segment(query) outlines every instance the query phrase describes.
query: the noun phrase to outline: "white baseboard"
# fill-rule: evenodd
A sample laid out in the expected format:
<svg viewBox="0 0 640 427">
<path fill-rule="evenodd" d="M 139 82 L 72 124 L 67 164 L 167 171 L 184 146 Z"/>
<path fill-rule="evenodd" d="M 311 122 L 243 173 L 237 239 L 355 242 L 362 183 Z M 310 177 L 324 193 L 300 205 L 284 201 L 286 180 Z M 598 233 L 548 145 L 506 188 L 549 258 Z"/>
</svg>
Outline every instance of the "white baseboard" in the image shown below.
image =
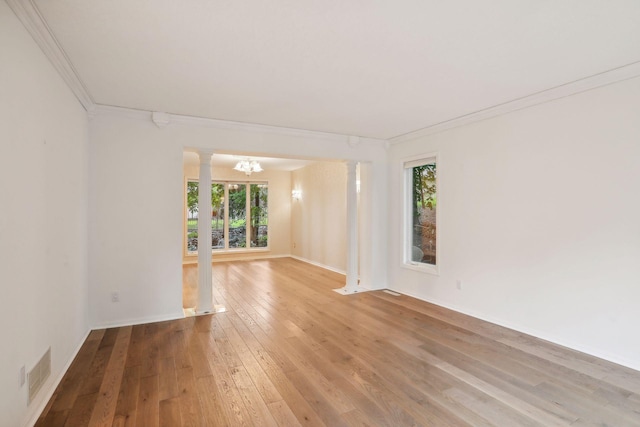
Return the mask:
<svg viewBox="0 0 640 427">
<path fill-rule="evenodd" d="M 215 255 L 212 260 L 212 263 L 220 262 L 233 261 L 246 261 L 266 259 L 284 258 L 292 256 L 288 254 L 279 254 L 271 255 L 273 254 L 260 255 L 258 251 L 257 253 L 249 253 L 240 254 L 233 256 L 226 257 L 225 254 Z M 195 259 L 183 259 L 183 265 L 190 265 L 198 263 L 197 258 Z M 221 259 L 215 259 L 219 257 Z"/>
<path fill-rule="evenodd" d="M 309 264 L 329 270 L 343 275 L 346 275 L 346 271 L 342 270 L 320 263 L 301 257 L 294 255 L 290 255 L 288 256 L 292 258 Z"/>
<path fill-rule="evenodd" d="M 70 357 L 62 368 L 57 376 L 53 381 L 50 377 L 46 382 L 43 388 L 44 393 L 40 395 L 40 401 L 33 411 L 31 415 L 27 415 L 28 419 L 23 425 L 26 427 L 33 427 L 46 407 L 70 366 L 84 344 L 92 330 L 90 328 L 82 338 Z"/>
<path fill-rule="evenodd" d="M 121 320 L 110 322 L 97 323 L 92 326 L 92 329 L 102 329 L 118 327 L 131 326 L 150 323 L 166 321 L 179 319 L 184 318 L 184 313 L 182 309 L 180 310 L 169 314 L 137 318 Z"/>
</svg>

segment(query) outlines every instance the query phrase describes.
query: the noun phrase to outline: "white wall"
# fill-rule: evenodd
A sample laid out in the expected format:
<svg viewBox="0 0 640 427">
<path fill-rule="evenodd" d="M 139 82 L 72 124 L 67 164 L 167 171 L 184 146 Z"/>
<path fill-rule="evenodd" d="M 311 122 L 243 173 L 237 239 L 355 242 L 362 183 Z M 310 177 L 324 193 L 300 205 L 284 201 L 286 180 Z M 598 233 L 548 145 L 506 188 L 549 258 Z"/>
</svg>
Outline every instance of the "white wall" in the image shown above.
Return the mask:
<svg viewBox="0 0 640 427">
<path fill-rule="evenodd" d="M 169 133 L 160 131 L 153 123 L 133 120 L 114 121 L 96 117 L 90 121 L 90 259 L 89 265 L 91 314 L 93 327 L 138 323 L 180 317 L 182 313 L 182 206 L 183 200 L 182 145 L 170 138 Z M 111 302 L 112 292 L 119 292 L 119 302 Z"/>
<path fill-rule="evenodd" d="M 243 173 L 230 168 L 212 167 L 212 180 L 243 182 L 250 181 L 268 181 L 268 251 L 263 249 L 243 252 L 231 252 L 223 253 L 213 250 L 213 260 L 216 261 L 259 258 L 264 257 L 284 256 L 290 254 L 291 230 L 291 172 L 287 171 L 266 169 L 259 173 L 252 174 L 249 178 Z M 184 177 L 198 179 L 199 173 L 199 165 L 190 164 L 193 158 L 198 159 L 197 154 L 188 152 L 184 155 L 189 157 L 190 162 L 184 165 Z M 188 255 L 183 259 L 188 262 L 197 262 L 197 254 Z M 186 212 L 186 206 L 183 206 L 184 212 Z"/>
<path fill-rule="evenodd" d="M 346 271 L 346 199 L 347 171 L 345 163 L 337 162 L 318 162 L 292 172 L 291 177 L 291 188 L 301 192 L 301 199 L 293 201 L 291 213 L 291 254 L 298 257 L 343 273 Z"/>
<path fill-rule="evenodd" d="M 636 196 L 640 177 L 640 119 L 640 79 L 637 78 L 394 146 L 390 150 L 390 203 L 394 208 L 390 215 L 390 281 L 394 289 L 627 365 L 640 370 L 640 340 L 636 339 L 640 325 L 640 285 L 640 199 Z M 404 157 L 434 151 L 440 154 L 438 207 L 441 211 L 439 226 L 441 249 L 440 277 L 401 268 L 401 161 Z M 462 280 L 463 289 L 459 292 L 454 284 L 457 279 Z"/>
<path fill-rule="evenodd" d="M 87 310 L 87 124 L 86 113 L 4 1 L 0 1 L 0 201 L 0 286 L 2 293 L 0 316 L 2 349 L 0 353 L 0 426 L 25 425 L 31 417 L 38 414 L 66 366 L 70 362 L 89 329 Z M 52 353 L 52 373 L 35 400 L 27 407 L 27 386 L 19 387 L 19 369 L 24 364 L 29 371 L 50 345 Z"/>
<path fill-rule="evenodd" d="M 99 107 L 97 116 L 90 121 L 90 299 L 93 326 L 102 326 L 164 319 L 181 315 L 183 190 L 183 149 L 209 148 L 222 153 L 235 153 L 269 157 L 295 157 L 311 159 L 352 159 L 370 162 L 378 172 L 377 179 L 386 183 L 386 152 L 382 143 L 362 143 L 354 147 L 347 144 L 347 138 L 331 137 L 325 138 L 311 135 L 241 128 L 226 129 L 197 120 L 170 124 L 164 128 L 157 128 L 147 113 Z M 371 265 L 383 271 L 376 276 L 381 284 L 386 276 L 385 266 L 386 236 L 381 233 L 371 238 Z M 375 210 L 385 210 L 384 194 L 375 199 Z M 113 291 L 120 292 L 120 302 L 112 304 L 110 296 Z M 372 227 L 383 227 L 381 216 L 372 218 Z"/>
</svg>

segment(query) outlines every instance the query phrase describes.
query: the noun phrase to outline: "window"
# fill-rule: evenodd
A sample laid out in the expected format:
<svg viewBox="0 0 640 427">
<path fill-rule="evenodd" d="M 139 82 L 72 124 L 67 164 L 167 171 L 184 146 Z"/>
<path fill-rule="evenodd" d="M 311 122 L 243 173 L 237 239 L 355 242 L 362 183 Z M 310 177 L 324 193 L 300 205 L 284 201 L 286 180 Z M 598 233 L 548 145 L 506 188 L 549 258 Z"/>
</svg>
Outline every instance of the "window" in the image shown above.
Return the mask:
<svg viewBox="0 0 640 427">
<path fill-rule="evenodd" d="M 247 210 L 247 199 L 246 184 L 233 183 L 228 185 L 229 211 L 229 237 L 228 248 L 242 248 L 247 247 L 246 240 L 247 236 L 247 232 L 246 228 L 247 224 L 246 216 Z"/>
<path fill-rule="evenodd" d="M 417 267 L 422 270 L 436 272 L 437 260 L 437 161 L 435 155 L 421 157 L 416 160 L 412 160 L 404 162 L 405 186 L 405 252 L 404 261 L 407 265 Z"/>
<path fill-rule="evenodd" d="M 254 248 L 268 248 L 268 183 L 212 182 L 212 204 L 211 211 L 212 233 L 212 251 L 219 252 L 231 249 Z M 186 183 L 186 254 L 191 255 L 197 254 L 198 246 L 198 221 L 200 217 L 198 207 L 198 180 L 189 179 Z"/>
<path fill-rule="evenodd" d="M 268 195 L 267 186 L 264 184 L 250 184 L 250 206 L 251 228 L 251 247 L 267 247 L 268 240 L 267 227 L 267 207 Z"/>
</svg>

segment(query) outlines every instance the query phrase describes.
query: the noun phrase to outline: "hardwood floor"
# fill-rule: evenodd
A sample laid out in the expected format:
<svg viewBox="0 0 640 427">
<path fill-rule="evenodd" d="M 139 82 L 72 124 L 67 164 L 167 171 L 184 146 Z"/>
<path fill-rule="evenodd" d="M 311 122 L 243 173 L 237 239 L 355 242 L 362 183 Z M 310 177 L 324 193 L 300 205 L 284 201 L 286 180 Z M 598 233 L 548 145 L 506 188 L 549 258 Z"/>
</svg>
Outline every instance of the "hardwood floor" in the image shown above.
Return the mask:
<svg viewBox="0 0 640 427">
<path fill-rule="evenodd" d="M 291 259 L 214 264 L 215 301 L 225 305 L 228 312 L 173 321 L 92 331 L 39 420 L 38 426 L 201 426 L 478 426 L 640 426 L 640 373 L 406 296 L 393 296 L 381 291 L 342 297 L 330 289 L 342 286 L 343 276 Z"/>
<path fill-rule="evenodd" d="M 197 264 L 183 264 L 183 283 L 182 287 L 183 303 L 183 308 L 187 309 L 196 307 L 197 301 L 197 297 L 198 273 Z"/>
</svg>

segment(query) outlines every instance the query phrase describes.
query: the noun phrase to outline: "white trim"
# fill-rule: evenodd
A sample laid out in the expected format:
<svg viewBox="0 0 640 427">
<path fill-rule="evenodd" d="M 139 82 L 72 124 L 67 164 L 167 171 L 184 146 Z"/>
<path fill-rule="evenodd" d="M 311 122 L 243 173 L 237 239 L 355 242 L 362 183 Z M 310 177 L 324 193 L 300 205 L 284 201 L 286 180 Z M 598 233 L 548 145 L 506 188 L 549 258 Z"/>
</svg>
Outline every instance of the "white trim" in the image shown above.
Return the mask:
<svg viewBox="0 0 640 427">
<path fill-rule="evenodd" d="M 238 254 L 247 254 L 267 252 L 271 252 L 271 249 L 267 247 L 256 247 L 248 248 L 241 247 L 237 248 L 231 248 L 225 249 L 217 248 L 213 249 L 212 256 L 212 260 L 219 256 Z M 187 262 L 193 258 L 197 260 L 197 252 L 189 252 L 182 258 Z"/>
<path fill-rule="evenodd" d="M 246 256 L 231 256 L 213 260 L 215 262 L 214 267 L 215 269 L 215 264 L 224 262 L 228 262 L 247 261 L 268 259 L 285 258 L 292 256 L 288 254 L 266 254 L 262 255 L 253 251 L 249 253 L 247 252 L 238 253 Z M 197 260 L 186 259 L 188 260 L 183 260 L 183 265 L 192 265 L 197 263 Z M 225 255 L 229 255 L 228 251 Z M 224 254 L 220 254 L 221 257 Z"/>
<path fill-rule="evenodd" d="M 205 127 L 218 129 L 244 131 L 247 132 L 267 134 L 275 134 L 279 135 L 338 142 L 343 142 L 347 144 L 356 137 L 348 135 L 276 126 L 241 122 L 167 113 L 163 117 L 168 118 L 170 127 L 176 125 Z M 95 110 L 97 115 L 107 115 L 145 121 L 152 121 L 152 112 L 148 111 L 100 104 L 96 104 Z M 363 137 L 357 137 L 359 142 L 379 145 L 384 148 L 387 140 Z"/>
<path fill-rule="evenodd" d="M 76 347 L 72 354 L 60 371 L 54 381 L 46 381 L 49 385 L 45 393 L 40 395 L 41 401 L 40 403 L 34 411 L 32 416 L 23 425 L 26 427 L 33 427 L 43 412 L 53 395 L 55 391 L 60 384 L 64 376 L 75 359 L 83 345 L 84 345 L 89 335 L 92 331 L 92 329 L 88 329 L 84 336 Z"/>
<path fill-rule="evenodd" d="M 564 84 L 516 99 L 439 123 L 405 134 L 388 139 L 391 144 L 398 144 L 445 131 L 454 128 L 512 112 L 590 90 L 607 85 L 634 78 L 640 76 L 640 61 L 639 61 Z"/>
<path fill-rule="evenodd" d="M 421 263 L 413 261 L 408 261 L 404 259 L 402 264 L 402 268 L 420 272 L 437 276 L 441 275 L 440 274 L 437 265 L 434 265 L 425 263 Z M 436 247 L 436 259 L 438 250 Z"/>
<path fill-rule="evenodd" d="M 146 317 L 136 318 L 118 321 L 106 322 L 93 325 L 93 329 L 104 329 L 118 327 L 132 326 L 151 323 L 180 319 L 184 318 L 184 313 L 181 307 L 180 310 L 172 314 L 158 315 Z"/>
<path fill-rule="evenodd" d="M 294 255 L 290 255 L 291 258 L 307 263 L 312 265 L 332 271 L 346 276 L 346 271 L 335 268 L 321 263 L 317 262 L 301 257 Z"/>
<path fill-rule="evenodd" d="M 437 171 L 440 169 L 440 157 L 439 152 L 432 152 L 406 157 L 401 159 L 402 187 L 402 199 L 403 219 L 401 228 L 402 236 L 401 267 L 428 274 L 439 275 L 439 266 L 441 262 L 440 256 L 441 252 L 440 241 L 441 218 L 440 197 L 440 174 L 437 173 L 436 180 L 436 193 L 437 197 L 436 218 L 436 261 L 435 265 L 423 263 L 418 263 L 411 260 L 410 245 L 412 237 L 412 193 L 413 189 L 412 182 L 412 177 L 409 171 L 416 166 L 435 162 Z"/>
<path fill-rule="evenodd" d="M 82 105 L 86 111 L 92 114 L 95 108 L 95 104 L 90 94 L 61 46 L 57 41 L 37 7 L 32 0 L 7 0 L 8 4 L 54 67 Z"/>
<path fill-rule="evenodd" d="M 412 167 L 417 164 L 419 164 L 418 161 L 423 160 L 436 159 L 437 162 L 438 152 L 436 151 L 432 152 L 419 154 L 403 157 L 401 160 L 402 167 L 405 168 L 405 164 L 412 165 L 406 167 Z"/>
<path fill-rule="evenodd" d="M 518 332 L 526 334 L 552 343 L 573 350 L 609 361 L 635 370 L 640 371 L 640 362 L 636 360 L 630 360 L 614 355 L 586 346 L 574 343 L 540 331 L 517 324 L 512 323 L 476 312 L 477 311 L 463 309 L 455 305 L 442 302 L 438 299 L 426 298 L 391 287 L 390 289 L 395 292 L 451 310 L 463 314 Z"/>
</svg>

